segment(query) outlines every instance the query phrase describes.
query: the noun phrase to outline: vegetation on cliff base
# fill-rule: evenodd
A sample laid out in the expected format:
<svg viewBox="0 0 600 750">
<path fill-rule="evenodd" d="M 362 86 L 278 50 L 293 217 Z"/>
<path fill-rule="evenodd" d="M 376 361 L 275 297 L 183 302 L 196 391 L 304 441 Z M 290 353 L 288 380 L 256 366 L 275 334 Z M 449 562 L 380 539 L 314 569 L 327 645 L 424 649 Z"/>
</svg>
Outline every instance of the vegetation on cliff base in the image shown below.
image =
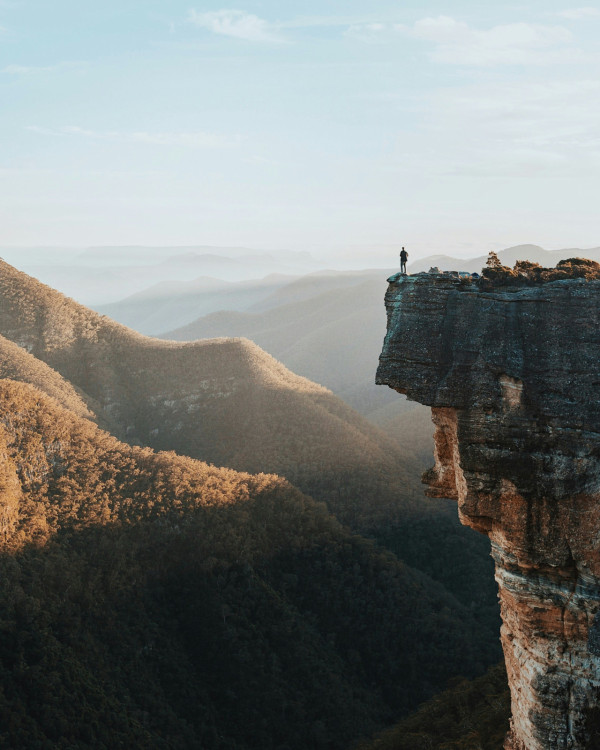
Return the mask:
<svg viewBox="0 0 600 750">
<path fill-rule="evenodd" d="M 523 260 L 517 261 L 512 269 L 503 265 L 496 253 L 490 251 L 486 266 L 482 271 L 482 278 L 479 283 L 481 289 L 487 289 L 497 286 L 532 286 L 554 281 L 574 279 L 596 280 L 600 279 L 600 264 L 592 260 L 581 258 L 572 258 L 559 261 L 555 268 L 546 268 L 537 263 Z"/>
<path fill-rule="evenodd" d="M 491 669 L 483 676 L 472 681 L 460 679 L 451 687 L 420 707 L 418 711 L 370 741 L 358 744 L 354 750 L 502 750 L 505 736 L 509 728 L 510 706 L 510 696 L 504 664 L 499 664 Z"/>
</svg>

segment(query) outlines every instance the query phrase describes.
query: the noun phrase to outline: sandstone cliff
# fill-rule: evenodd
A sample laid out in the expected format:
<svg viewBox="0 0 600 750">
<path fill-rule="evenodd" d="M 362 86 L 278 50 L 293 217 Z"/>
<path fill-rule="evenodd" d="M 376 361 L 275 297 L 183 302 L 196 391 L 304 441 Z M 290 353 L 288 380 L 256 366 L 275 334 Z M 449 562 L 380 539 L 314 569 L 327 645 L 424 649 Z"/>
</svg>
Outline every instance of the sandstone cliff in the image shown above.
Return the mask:
<svg viewBox="0 0 600 750">
<path fill-rule="evenodd" d="M 386 299 L 388 328 L 376 381 L 431 407 L 436 430 L 435 467 L 424 475 L 431 495 L 456 498 L 462 522 L 490 536 L 503 617 L 501 633 L 512 696 L 512 727 L 504 746 L 513 750 L 600 748 L 600 282 L 574 279 L 526 287 L 481 289 L 475 282 L 441 274 L 391 277 Z"/>
</svg>

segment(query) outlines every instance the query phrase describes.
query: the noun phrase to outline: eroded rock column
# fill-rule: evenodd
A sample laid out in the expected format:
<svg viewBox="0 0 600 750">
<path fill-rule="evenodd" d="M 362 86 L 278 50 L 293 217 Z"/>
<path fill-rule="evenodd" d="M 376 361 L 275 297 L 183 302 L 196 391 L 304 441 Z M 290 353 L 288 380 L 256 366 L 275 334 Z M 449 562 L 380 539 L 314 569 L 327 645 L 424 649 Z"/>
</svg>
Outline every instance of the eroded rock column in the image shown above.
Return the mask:
<svg viewBox="0 0 600 750">
<path fill-rule="evenodd" d="M 410 277 L 392 276 L 386 297 L 388 329 L 376 380 L 432 408 L 435 431 L 435 466 L 424 477 L 431 495 L 456 498 L 461 522 L 489 535 L 496 567 L 503 623 L 501 633 L 512 697 L 512 727 L 504 747 L 513 750 L 540 750 L 600 747 L 600 282 L 579 280 L 560 281 L 519 289 L 482 291 L 474 284 L 443 275 L 422 274 Z"/>
</svg>

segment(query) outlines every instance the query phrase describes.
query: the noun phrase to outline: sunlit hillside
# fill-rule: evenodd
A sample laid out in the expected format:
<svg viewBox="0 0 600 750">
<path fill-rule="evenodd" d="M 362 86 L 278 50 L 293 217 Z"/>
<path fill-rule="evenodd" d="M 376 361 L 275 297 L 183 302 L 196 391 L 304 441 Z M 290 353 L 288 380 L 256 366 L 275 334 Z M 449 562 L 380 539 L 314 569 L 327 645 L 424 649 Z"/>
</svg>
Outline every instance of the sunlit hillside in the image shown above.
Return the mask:
<svg viewBox="0 0 600 750">
<path fill-rule="evenodd" d="M 6 264 L 0 263 L 0 332 L 44 361 L 79 391 L 102 425 L 129 443 L 169 450 L 239 470 L 278 473 L 312 496 L 325 502 L 338 518 L 360 532 L 373 534 L 400 555 L 444 584 L 466 604 L 476 602 L 483 627 L 493 634 L 497 625 L 497 605 L 486 540 L 457 524 L 455 509 L 424 498 L 420 482 L 424 461 L 421 451 L 402 449 L 328 390 L 293 373 L 254 344 L 244 339 L 211 340 L 192 343 L 170 342 L 147 338 L 87 309 Z M 457 578 L 450 563 L 457 548 L 461 548 L 462 574 Z"/>
<path fill-rule="evenodd" d="M 0 336 L 0 378 L 6 378 L 31 384 L 57 401 L 65 408 L 82 417 L 97 421 L 98 417 L 99 405 L 93 402 L 84 394 L 45 363 L 3 336 Z"/>
<path fill-rule="evenodd" d="M 120 436 L 145 445 L 172 450 L 240 470 L 276 472 L 287 477 L 305 491 L 328 502 L 341 518 L 359 526 L 391 518 L 420 502 L 419 472 L 402 462 L 391 441 L 328 390 L 293 373 L 250 341 L 242 339 L 214 340 L 189 343 L 170 342 L 147 338 L 87 309 L 4 263 L 0 265 L 0 332 L 45 362 L 102 406 L 102 410 L 119 428 Z"/>
<path fill-rule="evenodd" d="M 481 637 L 474 613 L 432 581 L 339 525 L 324 508 L 276 476 L 239 474 L 176 455 L 125 445 L 30 385 L 0 379 L 0 572 L 3 580 L 0 661 L 0 745 L 9 748 L 50 747 L 238 748 L 343 748 L 405 712 L 440 688 L 455 672 L 474 674 L 495 655 L 495 641 Z"/>
</svg>

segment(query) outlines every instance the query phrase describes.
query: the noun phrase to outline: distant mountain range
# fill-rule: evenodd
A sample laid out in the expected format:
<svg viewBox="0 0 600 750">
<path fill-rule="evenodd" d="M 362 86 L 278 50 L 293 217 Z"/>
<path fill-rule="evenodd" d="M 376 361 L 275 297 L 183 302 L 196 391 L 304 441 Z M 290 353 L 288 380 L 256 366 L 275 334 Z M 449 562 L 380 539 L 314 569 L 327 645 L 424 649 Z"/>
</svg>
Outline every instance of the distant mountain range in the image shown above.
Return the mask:
<svg viewBox="0 0 600 750">
<path fill-rule="evenodd" d="M 265 251 L 240 247 L 187 246 L 173 247 L 131 246 L 107 246 L 87 248 L 38 247 L 28 248 L 2 247 L 0 254 L 5 260 L 80 302 L 98 309 L 112 305 L 106 313 L 146 333 L 155 334 L 192 322 L 197 316 L 222 309 L 215 296 L 210 304 L 189 305 L 185 318 L 168 320 L 162 329 L 155 328 L 159 317 L 144 322 L 144 301 L 156 291 L 161 305 L 165 302 L 160 290 L 150 289 L 166 282 L 182 282 L 181 294 L 189 297 L 189 284 L 196 279 L 201 292 L 202 276 L 220 280 L 224 288 L 231 283 L 256 281 L 275 274 L 296 278 L 331 268 L 330 263 L 322 257 L 314 257 L 309 252 L 283 250 Z M 432 264 L 448 270 L 479 270 L 485 261 L 485 255 L 475 259 L 461 260 L 448 256 L 437 255 L 419 260 L 409 260 L 409 271 L 427 270 Z M 523 245 L 503 252 L 512 266 L 511 252 L 520 257 L 527 255 L 533 260 L 553 265 L 567 253 L 597 255 L 599 249 L 585 250 L 546 251 L 534 245 Z M 245 309 L 258 300 L 254 299 L 247 303 L 229 304 L 226 309 Z M 390 266 L 395 266 L 397 257 L 396 247 L 389 247 Z M 337 262 L 346 267 L 348 262 L 339 257 Z M 125 299 L 141 293 L 142 299 Z M 176 287 L 171 286 L 173 297 L 178 294 Z M 378 251 L 373 256 L 379 260 L 383 255 Z M 347 271 L 333 270 L 333 274 L 342 274 Z"/>
<path fill-rule="evenodd" d="M 218 308 L 225 307 L 232 310 L 244 310 L 270 297 L 278 289 L 288 284 L 296 277 L 279 274 L 271 274 L 261 279 L 247 281 L 231 282 L 209 277 L 200 277 L 190 281 L 164 281 L 115 303 L 95 306 L 96 310 L 146 335 L 153 335 L 170 327 L 177 327 Z"/>
<path fill-rule="evenodd" d="M 146 263 L 145 268 L 121 267 L 119 274 L 137 275 L 135 283 L 139 285 L 149 273 L 162 273 L 161 280 L 111 304 L 96 304 L 95 309 L 147 335 L 159 335 L 194 322 L 198 317 L 221 311 L 243 311 L 258 313 L 297 301 L 306 300 L 320 293 L 357 285 L 360 281 L 381 279 L 397 270 L 392 267 L 351 271 L 331 270 L 301 271 L 297 262 L 292 271 L 281 272 L 281 258 L 268 260 L 269 256 L 246 256 L 241 265 L 236 259 L 212 255 L 199 256 L 193 252 L 176 256 L 156 264 Z M 600 249 L 548 251 L 534 245 L 522 245 L 500 251 L 499 258 L 511 267 L 517 259 L 526 259 L 553 267 L 558 261 L 571 255 L 583 255 L 594 258 L 600 257 Z M 436 266 L 443 270 L 462 270 L 479 273 L 487 261 L 487 255 L 465 260 L 444 255 L 433 255 L 416 261 L 409 260 L 408 269 L 410 273 L 417 273 Z M 97 296 L 113 296 L 121 282 L 115 280 L 115 268 L 100 270 L 96 269 Z M 242 281 L 236 281 L 230 270 L 237 265 L 251 275 Z M 79 274 L 81 270 L 72 268 L 65 273 Z M 194 277 L 194 273 L 202 269 L 208 273 Z M 299 254 L 308 264 L 311 257 Z M 265 267 L 269 267 L 269 274 L 262 276 Z M 227 281 L 218 278 L 220 271 Z"/>
<path fill-rule="evenodd" d="M 288 277 L 302 275 L 325 266 L 306 252 L 283 251 L 263 252 L 241 248 L 187 247 L 161 248 L 160 247 L 102 247 L 83 250 L 63 250 L 59 248 L 0 248 L 0 256 L 62 292 L 88 305 L 100 305 L 112 303 L 166 281 L 186 282 L 201 277 L 217 277 L 225 286 L 227 282 L 256 280 L 268 275 L 282 274 Z"/>
</svg>

